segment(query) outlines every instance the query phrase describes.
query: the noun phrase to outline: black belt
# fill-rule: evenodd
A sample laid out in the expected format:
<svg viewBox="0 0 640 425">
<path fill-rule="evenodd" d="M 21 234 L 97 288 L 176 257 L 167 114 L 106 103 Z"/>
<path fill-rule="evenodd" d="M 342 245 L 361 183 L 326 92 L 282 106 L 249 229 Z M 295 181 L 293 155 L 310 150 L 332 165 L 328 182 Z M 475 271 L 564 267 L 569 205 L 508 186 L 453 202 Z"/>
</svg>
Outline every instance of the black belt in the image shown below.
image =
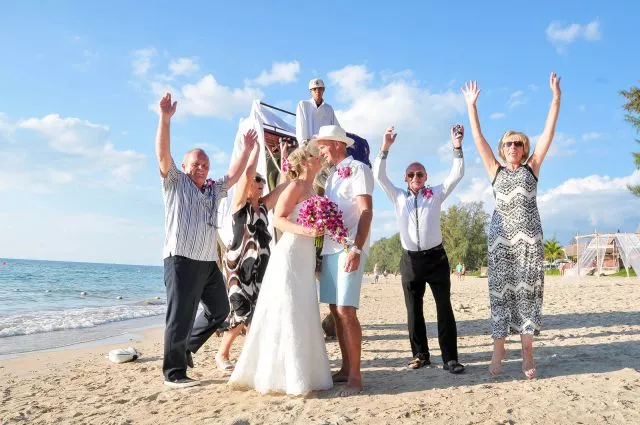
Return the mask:
<svg viewBox="0 0 640 425">
<path fill-rule="evenodd" d="M 404 250 L 404 252 L 411 256 L 426 255 L 434 253 L 438 251 L 444 251 L 444 248 L 442 244 L 440 244 L 427 250 L 415 251 Z"/>
</svg>

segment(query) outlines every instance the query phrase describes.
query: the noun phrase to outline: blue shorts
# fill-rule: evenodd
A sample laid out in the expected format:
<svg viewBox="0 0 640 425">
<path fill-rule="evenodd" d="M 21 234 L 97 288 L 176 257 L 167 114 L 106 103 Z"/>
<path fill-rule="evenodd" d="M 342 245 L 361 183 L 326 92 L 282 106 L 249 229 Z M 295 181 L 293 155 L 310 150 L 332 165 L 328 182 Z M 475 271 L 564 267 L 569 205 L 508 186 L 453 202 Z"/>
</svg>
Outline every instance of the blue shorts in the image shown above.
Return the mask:
<svg viewBox="0 0 640 425">
<path fill-rule="evenodd" d="M 320 276 L 320 302 L 340 306 L 351 306 L 357 308 L 359 307 L 360 292 L 366 259 L 366 255 L 361 255 L 360 262 L 358 270 L 348 273 L 344 271 L 344 267 L 348 253 L 344 252 L 333 254 L 323 256 L 322 268 Z"/>
</svg>

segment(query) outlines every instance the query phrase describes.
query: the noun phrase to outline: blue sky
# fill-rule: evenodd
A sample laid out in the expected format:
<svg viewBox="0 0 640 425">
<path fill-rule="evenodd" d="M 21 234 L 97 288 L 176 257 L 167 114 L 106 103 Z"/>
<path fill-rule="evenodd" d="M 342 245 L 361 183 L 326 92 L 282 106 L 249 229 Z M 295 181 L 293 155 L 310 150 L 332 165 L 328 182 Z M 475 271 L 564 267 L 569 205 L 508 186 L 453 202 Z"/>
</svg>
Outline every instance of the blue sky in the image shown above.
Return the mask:
<svg viewBox="0 0 640 425">
<path fill-rule="evenodd" d="M 625 185 L 639 180 L 629 153 L 638 149 L 635 131 L 625 122 L 619 90 L 640 84 L 640 63 L 633 37 L 623 35 L 636 27 L 640 6 L 621 2 L 489 2 L 481 7 L 475 2 L 395 2 L 378 7 L 369 2 L 216 2 L 43 2 L 4 2 L 0 23 L 2 63 L 0 74 L 0 257 L 9 257 L 146 264 L 160 264 L 163 232 L 161 192 L 154 153 L 154 138 L 157 116 L 153 109 L 161 93 L 170 88 L 180 105 L 172 130 L 172 149 L 175 159 L 195 145 L 205 146 L 212 159 L 212 177 L 225 172 L 239 119 L 247 114 L 255 97 L 292 110 L 300 99 L 308 98 L 307 80 L 319 76 L 328 84 L 326 96 L 344 127 L 368 139 L 373 151 L 377 153 L 384 128 L 394 124 L 399 135 L 389 159 L 392 179 L 400 186 L 403 166 L 417 158 L 426 164 L 431 184 L 439 184 L 449 170 L 448 127 L 457 121 L 467 126 L 466 109 L 459 89 L 465 80 L 477 79 L 482 90 L 478 106 L 485 136 L 493 146 L 505 129 L 523 130 L 533 138 L 541 133 L 551 97 L 548 80 L 550 70 L 562 75 L 563 101 L 554 144 L 540 174 L 539 201 L 546 238 L 556 235 L 563 244 L 576 232 L 635 231 L 640 223 L 640 202 L 629 194 Z M 489 212 L 493 205 L 489 181 L 470 138 L 465 139 L 466 175 L 445 206 L 464 201 L 484 200 Z M 396 232 L 391 206 L 379 188 L 375 188 L 373 240 Z"/>
</svg>

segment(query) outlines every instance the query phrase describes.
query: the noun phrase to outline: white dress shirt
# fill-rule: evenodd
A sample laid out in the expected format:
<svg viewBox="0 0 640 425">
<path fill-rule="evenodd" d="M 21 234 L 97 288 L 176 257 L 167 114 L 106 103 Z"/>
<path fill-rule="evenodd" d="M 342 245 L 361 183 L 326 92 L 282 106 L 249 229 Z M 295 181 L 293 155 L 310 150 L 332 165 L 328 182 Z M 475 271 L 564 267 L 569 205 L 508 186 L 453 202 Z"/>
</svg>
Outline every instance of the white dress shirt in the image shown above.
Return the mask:
<svg viewBox="0 0 640 425">
<path fill-rule="evenodd" d="M 296 112 L 296 137 L 299 143 L 309 139 L 314 135 L 318 133 L 320 127 L 327 125 L 340 125 L 336 117 L 333 109 L 330 105 L 323 101 L 319 107 L 312 98 L 311 100 L 303 100 L 299 102 Z"/>
<path fill-rule="evenodd" d="M 362 195 L 372 195 L 374 183 L 373 175 L 371 169 L 366 165 L 350 156 L 348 156 L 336 166 L 336 171 L 328 177 L 325 186 L 325 194 L 331 201 L 335 202 L 343 214 L 343 219 L 347 232 L 347 238 L 350 244 L 354 243 L 357 233 L 358 224 L 360 219 L 360 211 L 355 197 Z M 328 237 L 324 237 L 322 255 L 328 255 L 338 253 L 344 250 L 344 247 Z M 351 167 L 351 175 L 347 177 L 340 177 L 337 171 L 344 167 Z M 364 255 L 368 254 L 369 246 L 369 235 L 368 235 L 363 247 L 359 247 Z"/>
<path fill-rule="evenodd" d="M 442 184 L 431 187 L 433 194 L 429 199 L 420 191 L 416 196 L 409 190 L 395 187 L 389 179 L 386 172 L 386 160 L 380 156 L 376 157 L 373 169 L 374 177 L 394 206 L 396 216 L 399 229 L 401 244 L 406 251 L 423 251 L 436 247 L 442 243 L 442 236 L 440 224 L 441 205 L 462 178 L 464 174 L 464 160 L 460 149 L 454 156 L 451 170 L 448 176 Z"/>
</svg>

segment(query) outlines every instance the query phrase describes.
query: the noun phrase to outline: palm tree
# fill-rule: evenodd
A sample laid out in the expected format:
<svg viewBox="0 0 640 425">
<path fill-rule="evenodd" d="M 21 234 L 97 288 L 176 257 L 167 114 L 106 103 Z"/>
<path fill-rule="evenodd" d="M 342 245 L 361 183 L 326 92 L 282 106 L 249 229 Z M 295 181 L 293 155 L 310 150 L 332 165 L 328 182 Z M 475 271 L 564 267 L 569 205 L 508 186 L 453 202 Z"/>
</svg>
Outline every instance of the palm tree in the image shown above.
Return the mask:
<svg viewBox="0 0 640 425">
<path fill-rule="evenodd" d="M 557 240 L 554 238 L 546 240 L 544 243 L 544 256 L 545 260 L 549 261 L 553 261 L 564 257 L 564 251 Z"/>
</svg>

